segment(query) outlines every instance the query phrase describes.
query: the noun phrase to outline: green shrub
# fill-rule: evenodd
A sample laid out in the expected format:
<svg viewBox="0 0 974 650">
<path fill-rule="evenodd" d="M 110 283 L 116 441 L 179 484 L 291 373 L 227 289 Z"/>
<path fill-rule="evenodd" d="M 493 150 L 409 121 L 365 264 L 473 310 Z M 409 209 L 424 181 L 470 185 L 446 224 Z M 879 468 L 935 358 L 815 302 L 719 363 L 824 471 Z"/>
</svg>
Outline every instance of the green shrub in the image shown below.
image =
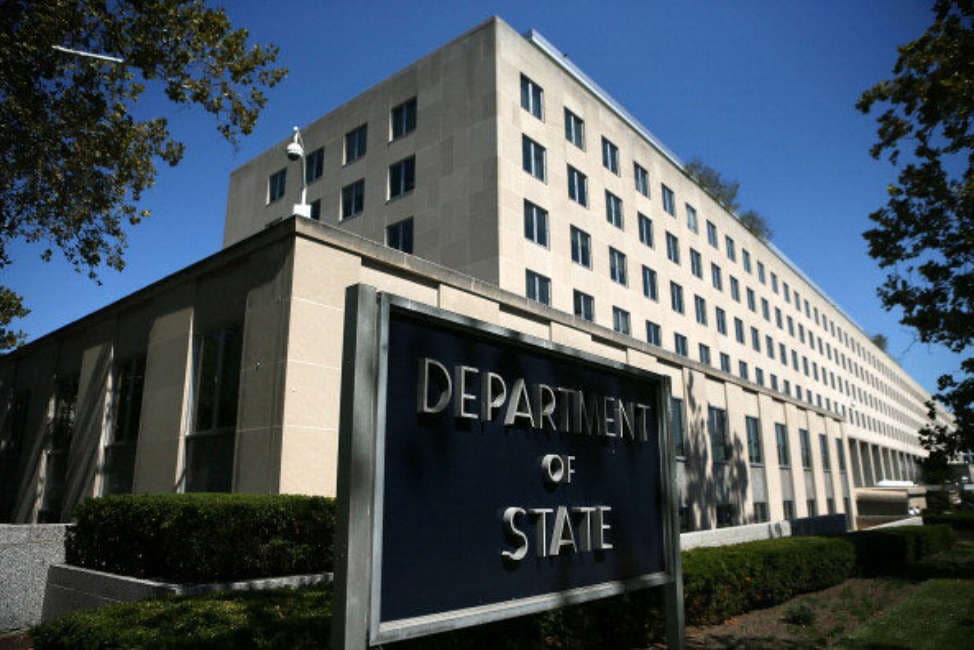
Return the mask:
<svg viewBox="0 0 974 650">
<path fill-rule="evenodd" d="M 331 586 L 316 585 L 308 588 L 213 594 L 202 596 L 167 598 L 127 603 L 73 613 L 33 628 L 31 634 L 36 650 L 64 650 L 82 648 L 168 649 L 279 648 L 328 648 L 331 618 Z"/>
<path fill-rule="evenodd" d="M 843 538 L 806 537 L 766 540 L 731 546 L 696 549 L 683 553 L 683 565 L 686 621 L 690 624 L 716 624 L 736 614 L 781 603 L 801 593 L 823 589 L 840 583 L 850 576 L 853 569 L 855 556 L 852 546 Z"/>
<path fill-rule="evenodd" d="M 76 524 L 70 531 L 66 544 L 67 563 L 82 567 L 137 577 L 183 582 L 215 582 L 329 571 L 332 565 L 335 506 L 330 498 L 288 495 L 189 494 L 163 494 L 159 495 L 124 495 L 86 500 L 75 511 Z"/>
<path fill-rule="evenodd" d="M 926 525 L 922 526 L 905 526 L 861 531 L 845 536 L 855 545 L 857 566 L 862 575 L 902 575 L 908 571 L 910 566 L 928 556 L 947 550 L 952 547 L 957 538 L 955 532 L 948 525 Z"/>
<path fill-rule="evenodd" d="M 783 618 L 786 623 L 801 626 L 808 626 L 815 622 L 817 616 L 815 611 L 808 603 L 795 603 L 786 608 Z"/>
<path fill-rule="evenodd" d="M 925 525 L 935 525 L 939 524 L 948 525 L 955 530 L 974 531 L 974 511 L 955 511 L 936 514 L 925 512 L 923 516 L 923 521 Z"/>
</svg>

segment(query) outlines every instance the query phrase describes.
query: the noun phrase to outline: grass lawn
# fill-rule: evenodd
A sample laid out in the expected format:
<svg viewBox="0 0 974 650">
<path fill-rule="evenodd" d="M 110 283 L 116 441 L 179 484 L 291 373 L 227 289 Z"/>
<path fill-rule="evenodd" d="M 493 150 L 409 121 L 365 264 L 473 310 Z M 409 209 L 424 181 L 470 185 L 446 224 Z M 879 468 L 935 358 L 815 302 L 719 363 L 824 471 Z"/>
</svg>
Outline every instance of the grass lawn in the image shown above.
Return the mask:
<svg viewBox="0 0 974 650">
<path fill-rule="evenodd" d="M 883 616 L 861 627 L 838 646 L 851 649 L 868 648 L 901 648 L 938 650 L 946 648 L 957 648 L 970 647 L 974 638 L 974 581 L 957 579 L 934 579 L 924 583 L 910 596 Z"/>
</svg>

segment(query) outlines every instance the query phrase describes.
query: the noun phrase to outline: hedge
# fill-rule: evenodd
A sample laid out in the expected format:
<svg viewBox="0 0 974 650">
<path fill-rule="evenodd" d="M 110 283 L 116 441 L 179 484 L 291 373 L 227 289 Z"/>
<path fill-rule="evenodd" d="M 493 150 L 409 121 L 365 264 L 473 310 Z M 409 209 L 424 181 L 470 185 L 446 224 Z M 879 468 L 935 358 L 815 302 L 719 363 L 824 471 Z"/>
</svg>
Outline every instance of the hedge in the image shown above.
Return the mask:
<svg viewBox="0 0 974 650">
<path fill-rule="evenodd" d="M 683 553 L 683 567 L 686 620 L 688 624 L 717 624 L 736 614 L 781 603 L 801 593 L 819 590 L 841 583 L 851 575 L 855 560 L 854 548 L 844 538 L 806 537 L 773 539 L 730 546 L 694 549 Z"/>
<path fill-rule="evenodd" d="M 923 521 L 925 525 L 935 525 L 939 524 L 948 525 L 956 531 L 974 531 L 974 511 L 958 511 L 935 514 L 924 512 Z"/>
<path fill-rule="evenodd" d="M 31 629 L 34 646 L 37 650 L 65 650 L 83 648 L 167 649 L 282 648 L 327 648 L 330 634 L 332 590 L 327 586 L 317 585 L 312 587 L 252 592 L 217 593 L 204 596 L 166 598 L 134 602 L 75 612 Z"/>
<path fill-rule="evenodd" d="M 66 540 L 66 559 L 69 564 L 119 574 L 185 583 L 216 582 L 329 571 L 332 567 L 335 507 L 332 499 L 291 495 L 199 494 L 123 495 L 92 499 L 82 502 L 75 512 L 76 523 Z"/>
<path fill-rule="evenodd" d="M 948 525 L 925 525 L 923 526 L 906 526 L 867 530 L 850 534 L 845 537 L 852 542 L 856 552 L 856 562 L 860 572 L 866 576 L 883 575 L 902 575 L 908 572 L 911 566 L 926 557 L 950 549 L 956 540 L 956 534 Z"/>
</svg>

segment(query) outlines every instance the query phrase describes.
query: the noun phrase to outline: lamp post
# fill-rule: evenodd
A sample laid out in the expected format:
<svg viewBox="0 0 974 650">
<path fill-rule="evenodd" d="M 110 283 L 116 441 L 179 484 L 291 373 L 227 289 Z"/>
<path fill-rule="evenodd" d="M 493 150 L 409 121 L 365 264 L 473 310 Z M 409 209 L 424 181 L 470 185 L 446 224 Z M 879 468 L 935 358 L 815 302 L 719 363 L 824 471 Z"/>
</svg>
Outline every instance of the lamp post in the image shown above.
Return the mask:
<svg viewBox="0 0 974 650">
<path fill-rule="evenodd" d="M 303 139 L 298 125 L 293 127 L 294 132 L 292 140 L 286 147 L 286 154 L 289 160 L 301 160 L 301 170 L 300 174 L 301 182 L 301 198 L 299 203 L 293 205 L 292 216 L 298 216 L 306 218 L 311 218 L 311 206 L 306 202 L 307 188 L 306 159 Z"/>
</svg>

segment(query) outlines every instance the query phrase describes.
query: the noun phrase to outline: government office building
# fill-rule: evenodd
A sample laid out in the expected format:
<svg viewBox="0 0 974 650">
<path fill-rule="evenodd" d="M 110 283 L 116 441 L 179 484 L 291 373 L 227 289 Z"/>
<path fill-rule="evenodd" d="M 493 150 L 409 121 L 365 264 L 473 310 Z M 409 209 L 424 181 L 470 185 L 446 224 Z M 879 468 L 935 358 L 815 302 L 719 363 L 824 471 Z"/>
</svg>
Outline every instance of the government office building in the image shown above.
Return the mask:
<svg viewBox="0 0 974 650">
<path fill-rule="evenodd" d="M 927 393 L 780 251 L 756 237 L 687 175 L 681 162 L 627 111 L 536 32 L 522 35 L 494 17 L 303 128 L 306 170 L 286 157 L 284 140 L 236 170 L 230 180 L 223 250 L 0 359 L 3 405 L 0 435 L 0 513 L 5 521 L 63 521 L 81 499 L 102 494 L 189 491 L 335 494 L 345 290 L 359 283 L 533 336 L 671 377 L 682 527 L 689 531 L 834 513 L 856 514 L 856 493 L 886 479 L 915 480 L 923 451 L 916 433 L 925 423 Z M 312 218 L 291 217 L 305 180 Z"/>
</svg>

